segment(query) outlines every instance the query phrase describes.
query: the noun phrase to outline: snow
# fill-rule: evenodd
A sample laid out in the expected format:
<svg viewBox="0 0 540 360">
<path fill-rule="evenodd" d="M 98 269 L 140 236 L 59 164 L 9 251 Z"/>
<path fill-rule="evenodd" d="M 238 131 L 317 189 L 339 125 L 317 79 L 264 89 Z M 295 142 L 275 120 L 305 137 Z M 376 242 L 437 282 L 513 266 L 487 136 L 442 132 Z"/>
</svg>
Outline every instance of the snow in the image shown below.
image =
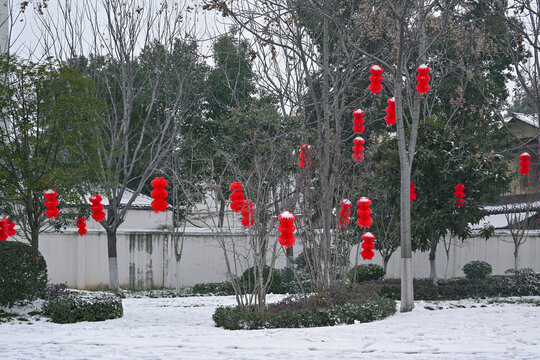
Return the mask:
<svg viewBox="0 0 540 360">
<path fill-rule="evenodd" d="M 280 214 L 281 218 L 288 218 L 286 219 L 294 218 L 294 216 L 291 212 L 287 211 L 285 211 Z"/>
<path fill-rule="evenodd" d="M 358 136 L 353 140 L 363 142 L 365 141 L 363 137 Z"/>
<path fill-rule="evenodd" d="M 375 237 L 371 232 L 367 232 L 362 236 L 363 240 L 364 238 L 369 239 L 373 239 L 371 240 L 375 239 Z"/>
<path fill-rule="evenodd" d="M 124 318 L 99 322 L 86 322 L 62 325 L 44 321 L 13 322 L 0 324 L 0 353 L 2 359 L 240 359 L 356 359 L 473 360 L 540 359 L 540 307 L 529 304 L 491 304 L 486 300 L 476 301 L 418 302 L 412 312 L 397 314 L 381 321 L 317 328 L 252 330 L 230 331 L 215 327 L 211 317 L 217 305 L 234 305 L 234 296 L 221 297 L 208 297 L 124 299 Z M 277 301 L 282 296 L 270 295 L 268 300 Z M 534 297 L 530 301 L 540 301 L 540 297 Z"/>
<path fill-rule="evenodd" d="M 500 229 L 508 227 L 508 222 L 507 218 L 505 214 L 495 214 L 493 215 L 489 215 L 480 220 L 480 222 L 471 226 L 471 228 L 475 230 L 484 228 L 491 225 L 496 229 Z M 519 219 L 524 219 L 527 214 L 525 211 L 520 213 L 512 214 L 512 218 L 517 215 Z"/>
<path fill-rule="evenodd" d="M 377 71 L 381 71 L 383 69 L 378 65 L 374 65 L 370 68 L 373 70 Z"/>
<path fill-rule="evenodd" d="M 342 203 L 346 205 L 350 205 L 352 204 L 350 200 L 348 199 L 342 199 Z"/>
<path fill-rule="evenodd" d="M 524 152 L 520 154 L 520 157 L 530 157 L 530 154 L 528 152 Z"/>
<path fill-rule="evenodd" d="M 538 128 L 538 117 L 531 115 L 520 113 L 513 113 L 513 115 L 504 118 L 504 122 L 507 123 L 513 119 L 514 118 L 531 126 Z"/>
<path fill-rule="evenodd" d="M 395 97 L 391 97 L 388 101 L 393 102 L 395 102 Z"/>
<path fill-rule="evenodd" d="M 363 110 L 362 109 L 358 109 L 353 112 L 355 114 L 359 114 L 363 113 Z"/>
<path fill-rule="evenodd" d="M 51 189 L 49 189 L 45 191 L 44 190 L 44 194 L 54 194 L 56 193 L 55 190 Z"/>
<path fill-rule="evenodd" d="M 370 201 L 369 197 L 363 197 L 359 198 L 358 202 L 370 202 Z"/>
<path fill-rule="evenodd" d="M 429 67 L 425 64 L 420 65 L 418 68 L 421 69 L 426 69 Z"/>
</svg>

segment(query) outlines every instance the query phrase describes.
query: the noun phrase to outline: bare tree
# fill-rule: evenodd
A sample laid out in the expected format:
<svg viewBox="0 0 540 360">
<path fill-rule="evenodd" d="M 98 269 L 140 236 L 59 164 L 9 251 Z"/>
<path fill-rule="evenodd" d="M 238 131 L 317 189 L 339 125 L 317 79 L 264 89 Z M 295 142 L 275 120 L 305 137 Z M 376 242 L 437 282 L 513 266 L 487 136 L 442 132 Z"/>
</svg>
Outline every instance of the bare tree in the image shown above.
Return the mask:
<svg viewBox="0 0 540 360">
<path fill-rule="evenodd" d="M 114 290 L 119 288 L 116 244 L 118 227 L 123 223 L 129 210 L 178 136 L 185 112 L 189 109 L 189 98 L 184 88 L 190 83 L 192 66 L 181 69 L 175 67 L 174 59 L 179 39 L 185 39 L 195 32 L 185 18 L 187 6 L 177 1 L 163 1 L 158 4 L 154 1 L 124 2 L 101 0 L 95 3 L 66 1 L 58 5 L 59 16 L 42 8 L 41 26 L 46 36 L 41 43 L 45 51 L 65 61 L 79 59 L 83 56 L 90 59 L 90 66 L 85 69 L 95 80 L 101 97 L 107 101 L 108 108 L 100 124 L 102 134 L 97 155 L 101 164 L 96 170 L 96 178 L 108 200 L 107 217 L 101 223 L 107 234 L 109 265 L 109 287 Z M 128 187 L 132 189 L 132 193 L 126 192 Z"/>
</svg>

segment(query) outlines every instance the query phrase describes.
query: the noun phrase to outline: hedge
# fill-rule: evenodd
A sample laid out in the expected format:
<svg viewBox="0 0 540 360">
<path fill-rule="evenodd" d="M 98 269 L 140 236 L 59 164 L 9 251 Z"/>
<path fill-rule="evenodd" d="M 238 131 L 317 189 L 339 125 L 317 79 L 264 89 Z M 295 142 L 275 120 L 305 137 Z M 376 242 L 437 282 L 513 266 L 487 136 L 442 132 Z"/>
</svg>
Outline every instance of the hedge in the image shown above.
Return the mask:
<svg viewBox="0 0 540 360">
<path fill-rule="evenodd" d="M 47 283 L 47 266 L 45 260 L 39 251 L 23 243 L 12 241 L 0 241 L 0 305 L 11 307 L 15 303 L 21 301 L 31 301 L 36 299 L 42 295 Z"/>
<path fill-rule="evenodd" d="M 111 319 L 120 318 L 123 314 L 122 299 L 118 296 L 112 293 L 98 292 L 67 292 L 66 294 L 53 298 L 46 302 L 43 308 L 43 315 L 48 316 L 52 322 L 59 323 L 74 323 L 84 321 L 101 321 Z"/>
</svg>

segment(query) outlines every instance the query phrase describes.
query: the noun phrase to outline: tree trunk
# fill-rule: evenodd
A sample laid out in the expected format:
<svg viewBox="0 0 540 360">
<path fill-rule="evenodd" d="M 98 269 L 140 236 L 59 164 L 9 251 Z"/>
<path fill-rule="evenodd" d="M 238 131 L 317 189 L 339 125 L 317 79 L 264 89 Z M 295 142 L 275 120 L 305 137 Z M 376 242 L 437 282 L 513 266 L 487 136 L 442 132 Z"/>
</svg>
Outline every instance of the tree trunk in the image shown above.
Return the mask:
<svg viewBox="0 0 540 360">
<path fill-rule="evenodd" d="M 218 224 L 218 228 L 223 228 L 224 224 L 225 209 L 226 203 L 224 199 L 221 199 L 220 202 L 219 215 Z"/>
<path fill-rule="evenodd" d="M 33 226 L 31 229 L 31 238 L 30 240 L 32 248 L 39 250 L 39 224 L 36 228 L 36 226 Z"/>
<path fill-rule="evenodd" d="M 294 255 L 293 248 L 292 246 L 286 249 L 286 268 L 291 270 L 293 269 L 294 261 Z"/>
<path fill-rule="evenodd" d="M 391 258 L 391 254 L 389 255 L 385 255 L 383 258 L 383 267 L 385 275 L 386 275 L 387 271 L 387 267 L 390 259 Z"/>
<path fill-rule="evenodd" d="M 519 267 L 519 245 L 515 245 L 514 256 L 514 270 L 516 270 L 517 271 Z"/>
<path fill-rule="evenodd" d="M 437 286 L 438 280 L 436 265 L 436 253 L 438 241 L 438 238 L 432 236 L 431 240 L 429 257 L 430 265 L 430 278 L 435 286 L 436 284 Z"/>
<path fill-rule="evenodd" d="M 119 288 L 118 265 L 117 260 L 117 240 L 116 229 L 111 231 L 107 231 L 108 256 L 109 264 L 109 289 L 114 290 L 118 290 Z"/>
</svg>

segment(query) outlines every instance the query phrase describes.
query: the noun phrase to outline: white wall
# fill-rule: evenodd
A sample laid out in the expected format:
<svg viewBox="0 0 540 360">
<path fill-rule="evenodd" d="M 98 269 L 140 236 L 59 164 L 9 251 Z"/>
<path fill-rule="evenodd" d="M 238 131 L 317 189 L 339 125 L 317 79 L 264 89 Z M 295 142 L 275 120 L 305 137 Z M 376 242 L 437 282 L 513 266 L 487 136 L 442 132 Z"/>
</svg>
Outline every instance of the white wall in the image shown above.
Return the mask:
<svg viewBox="0 0 540 360">
<path fill-rule="evenodd" d="M 52 233 L 41 234 L 40 249 L 47 261 L 50 281 L 54 283 L 67 282 L 69 287 L 93 289 L 106 288 L 108 283 L 107 243 L 105 232 L 91 229 L 86 236 L 81 237 L 74 231 L 69 231 L 62 234 Z M 167 287 L 174 287 L 176 283 L 176 262 L 174 258 L 174 247 L 171 236 L 162 230 L 150 229 L 145 231 L 119 230 L 118 237 L 119 280 L 122 288 L 145 289 Z M 192 232 L 185 233 L 183 254 L 179 264 L 179 281 L 181 286 L 193 285 L 197 283 L 222 281 L 226 279 L 226 267 L 223 253 L 214 234 L 210 232 Z M 507 233 L 500 232 L 487 241 L 477 238 L 455 243 L 451 248 L 448 277 L 462 276 L 462 266 L 471 260 L 484 260 L 492 265 L 494 274 L 503 274 L 506 269 L 513 268 L 513 246 Z M 540 234 L 532 231 L 520 250 L 520 267 L 529 267 L 540 273 Z M 429 277 L 428 253 L 413 253 L 414 277 Z M 388 263 L 387 278 L 399 278 L 400 261 L 399 248 Z M 443 246 L 440 243 L 437 254 L 437 268 L 440 277 L 445 277 L 446 258 Z M 247 247 L 247 239 L 246 233 L 239 232 L 232 235 L 240 247 Z M 276 267 L 283 267 L 286 261 L 281 250 Z M 376 251 L 376 257 L 370 262 L 382 264 L 381 256 Z M 350 261 L 354 261 L 355 249 L 353 249 Z M 297 256 L 301 250 L 298 246 L 294 249 Z M 360 259 L 360 263 L 368 263 Z"/>
</svg>

